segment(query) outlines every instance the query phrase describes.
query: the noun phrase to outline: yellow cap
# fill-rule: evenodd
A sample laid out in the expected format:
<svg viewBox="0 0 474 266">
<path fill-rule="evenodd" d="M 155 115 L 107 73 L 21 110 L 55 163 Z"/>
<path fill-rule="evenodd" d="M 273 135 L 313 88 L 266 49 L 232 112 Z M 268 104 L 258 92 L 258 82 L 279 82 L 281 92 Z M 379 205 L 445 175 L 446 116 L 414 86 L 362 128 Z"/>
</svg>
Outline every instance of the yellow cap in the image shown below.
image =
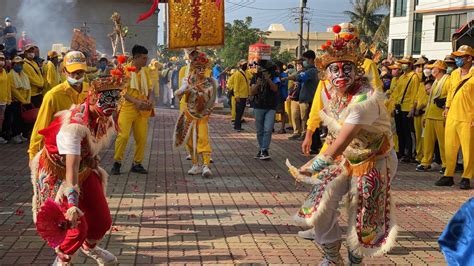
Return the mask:
<svg viewBox="0 0 474 266">
<path fill-rule="evenodd" d="M 58 57 L 58 55 L 56 51 L 49 51 L 47 55 L 50 59 L 51 58 Z"/>
<path fill-rule="evenodd" d="M 424 64 L 428 63 L 428 59 L 424 56 L 421 56 L 414 64 L 414 66 L 420 65 L 424 65 Z"/>
<path fill-rule="evenodd" d="M 67 71 L 67 72 L 71 73 L 80 70 L 87 71 L 87 67 L 86 58 L 82 52 L 76 51 L 70 51 L 72 52 L 67 53 L 64 58 L 64 66 Z"/>
<path fill-rule="evenodd" d="M 441 60 L 436 60 L 434 64 L 427 65 L 426 68 L 430 69 L 437 68 L 444 70 L 447 70 L 447 66 L 445 62 Z"/>
<path fill-rule="evenodd" d="M 397 62 L 387 67 L 390 69 L 400 69 L 401 68 L 401 64 Z"/>
<path fill-rule="evenodd" d="M 23 63 L 24 61 L 24 59 L 19 56 L 15 56 L 13 60 L 11 61 L 14 63 Z"/>
<path fill-rule="evenodd" d="M 413 59 L 411 55 L 406 55 L 401 59 L 397 61 L 397 62 L 401 64 L 405 64 L 412 63 L 413 61 Z"/>
<path fill-rule="evenodd" d="M 33 48 L 38 47 L 36 45 L 32 44 L 28 44 L 24 47 L 23 51 L 25 52 Z"/>
<path fill-rule="evenodd" d="M 447 63 L 455 63 L 455 61 L 453 57 L 454 56 L 448 55 L 446 55 L 444 59 L 444 62 Z"/>
<path fill-rule="evenodd" d="M 457 51 L 453 52 L 452 55 L 456 57 L 461 56 L 469 55 L 474 57 L 474 49 L 471 47 L 467 45 L 463 45 L 459 47 Z"/>
</svg>

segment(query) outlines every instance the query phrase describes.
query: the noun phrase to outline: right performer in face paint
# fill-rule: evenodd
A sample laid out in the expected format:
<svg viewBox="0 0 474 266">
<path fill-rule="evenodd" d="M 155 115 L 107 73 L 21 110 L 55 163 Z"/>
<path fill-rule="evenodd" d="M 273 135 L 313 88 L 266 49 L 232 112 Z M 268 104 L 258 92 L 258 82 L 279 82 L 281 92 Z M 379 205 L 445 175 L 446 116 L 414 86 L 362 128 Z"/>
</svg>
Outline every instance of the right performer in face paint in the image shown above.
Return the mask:
<svg viewBox="0 0 474 266">
<path fill-rule="evenodd" d="M 347 194 L 348 218 L 347 241 L 349 252 L 349 259 L 352 264 L 362 263 L 362 257 L 380 255 L 390 250 L 394 243 L 397 233 L 394 217 L 394 204 L 390 194 L 390 184 L 396 173 L 397 160 L 393 145 L 390 119 L 384 103 L 385 95 L 362 79 L 364 72 L 362 66 L 364 58 L 358 47 L 359 39 L 339 35 L 340 27 L 334 26 L 336 37 L 334 41 L 323 46 L 320 53 L 316 58 L 316 66 L 322 75 L 321 79 L 327 80 L 327 86 L 320 92 L 324 108 L 320 112 L 321 121 L 329 128 L 326 140 L 327 149 L 298 170 L 287 161 L 290 172 L 297 181 L 312 184 L 313 188 L 295 217 L 296 221 L 314 228 L 316 243 L 321 246 L 325 254 L 323 264 L 343 265 L 343 260 L 339 252 L 342 241 L 342 231 L 338 223 L 338 208 L 340 200 Z"/>
</svg>

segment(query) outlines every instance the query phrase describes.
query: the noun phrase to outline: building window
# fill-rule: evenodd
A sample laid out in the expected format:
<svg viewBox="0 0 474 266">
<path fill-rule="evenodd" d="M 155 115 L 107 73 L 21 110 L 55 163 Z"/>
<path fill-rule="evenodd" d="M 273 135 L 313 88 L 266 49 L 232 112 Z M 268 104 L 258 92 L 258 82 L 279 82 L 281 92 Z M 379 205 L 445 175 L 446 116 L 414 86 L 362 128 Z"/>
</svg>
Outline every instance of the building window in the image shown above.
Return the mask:
<svg viewBox="0 0 474 266">
<path fill-rule="evenodd" d="M 281 41 L 274 41 L 274 46 L 276 47 L 280 47 L 281 45 Z"/>
<path fill-rule="evenodd" d="M 421 52 L 422 29 L 422 14 L 418 13 L 414 14 L 413 34 L 412 53 L 415 55 L 419 55 Z"/>
<path fill-rule="evenodd" d="M 402 57 L 404 54 L 404 50 L 405 40 L 403 39 L 392 39 L 392 52 L 393 56 L 398 57 Z"/>
<path fill-rule="evenodd" d="M 406 16 L 407 4 L 407 0 L 395 0 L 394 9 L 394 17 L 402 17 Z"/>
<path fill-rule="evenodd" d="M 451 38 L 453 34 L 459 27 L 467 22 L 467 13 L 462 13 L 464 14 L 442 15 L 436 16 L 435 40 L 435 42 L 451 42 Z"/>
</svg>

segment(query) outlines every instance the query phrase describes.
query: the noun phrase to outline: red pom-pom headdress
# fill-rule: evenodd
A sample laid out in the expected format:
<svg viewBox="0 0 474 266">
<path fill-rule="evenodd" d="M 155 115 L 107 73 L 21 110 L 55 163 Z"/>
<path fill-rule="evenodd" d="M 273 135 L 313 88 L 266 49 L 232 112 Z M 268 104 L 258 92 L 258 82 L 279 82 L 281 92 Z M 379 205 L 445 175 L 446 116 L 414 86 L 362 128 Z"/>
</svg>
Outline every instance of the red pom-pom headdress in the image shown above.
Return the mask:
<svg viewBox="0 0 474 266">
<path fill-rule="evenodd" d="M 322 45 L 316 58 L 315 63 L 317 67 L 320 71 L 324 71 L 329 64 L 336 62 L 347 61 L 352 62 L 359 68 L 362 66 L 364 58 L 363 54 L 360 52 L 359 45 L 360 43 L 357 37 L 357 30 L 352 24 L 348 23 L 344 23 L 337 25 L 333 26 L 333 31 L 335 34 L 335 39 L 332 41 L 328 41 Z"/>
</svg>

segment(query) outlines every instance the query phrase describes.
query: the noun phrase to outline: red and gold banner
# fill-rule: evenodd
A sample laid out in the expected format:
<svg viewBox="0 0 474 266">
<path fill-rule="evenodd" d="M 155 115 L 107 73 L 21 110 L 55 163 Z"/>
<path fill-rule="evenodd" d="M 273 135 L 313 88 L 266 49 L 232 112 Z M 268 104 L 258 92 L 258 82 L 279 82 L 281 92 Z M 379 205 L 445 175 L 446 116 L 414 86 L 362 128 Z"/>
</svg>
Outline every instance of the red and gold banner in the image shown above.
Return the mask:
<svg viewBox="0 0 474 266">
<path fill-rule="evenodd" d="M 170 49 L 188 48 L 202 46 L 220 46 L 224 44 L 224 1 L 216 0 L 168 0 L 168 43 Z"/>
</svg>

